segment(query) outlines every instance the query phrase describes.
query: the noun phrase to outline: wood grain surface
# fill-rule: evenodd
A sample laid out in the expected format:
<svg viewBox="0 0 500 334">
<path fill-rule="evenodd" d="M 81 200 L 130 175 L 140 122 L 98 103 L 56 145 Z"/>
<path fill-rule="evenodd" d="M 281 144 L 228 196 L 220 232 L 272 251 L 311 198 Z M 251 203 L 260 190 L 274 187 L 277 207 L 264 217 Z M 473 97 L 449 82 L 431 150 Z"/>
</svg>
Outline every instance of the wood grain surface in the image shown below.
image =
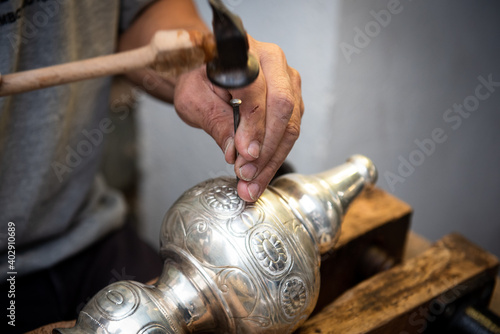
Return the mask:
<svg viewBox="0 0 500 334">
<path fill-rule="evenodd" d="M 309 333 L 421 333 L 435 318 L 439 310 L 437 308 L 433 316 L 431 302 L 439 299 L 448 304 L 495 280 L 499 265 L 498 259 L 459 235 L 453 234 L 443 238 L 421 254 L 400 265 L 364 281 L 346 292 L 332 303 L 306 322 L 297 332 L 302 334 Z"/>
</svg>

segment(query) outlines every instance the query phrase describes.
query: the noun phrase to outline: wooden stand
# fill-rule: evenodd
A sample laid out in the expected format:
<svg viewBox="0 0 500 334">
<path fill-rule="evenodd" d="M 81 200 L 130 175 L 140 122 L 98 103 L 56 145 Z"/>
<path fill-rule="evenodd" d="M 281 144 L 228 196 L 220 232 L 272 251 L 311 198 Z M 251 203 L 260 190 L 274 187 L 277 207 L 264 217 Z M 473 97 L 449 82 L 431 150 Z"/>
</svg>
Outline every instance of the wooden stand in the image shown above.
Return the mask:
<svg viewBox="0 0 500 334">
<path fill-rule="evenodd" d="M 487 306 L 491 296 L 499 266 L 499 262 L 495 257 L 469 242 L 461 235 L 453 234 L 443 238 L 422 254 L 407 261 L 402 264 L 362 282 L 348 291 L 306 322 L 296 333 L 421 333 L 432 327 L 444 328 L 448 320 L 452 319 L 453 313 L 461 311 L 461 308 L 470 305 L 481 307 Z"/>
<path fill-rule="evenodd" d="M 403 256 L 405 244 L 409 229 L 412 210 L 409 205 L 377 188 L 373 188 L 365 191 L 353 202 L 344 219 L 339 239 L 333 250 L 322 257 L 321 266 L 321 292 L 313 315 L 349 288 L 378 272 L 401 262 Z"/>
</svg>

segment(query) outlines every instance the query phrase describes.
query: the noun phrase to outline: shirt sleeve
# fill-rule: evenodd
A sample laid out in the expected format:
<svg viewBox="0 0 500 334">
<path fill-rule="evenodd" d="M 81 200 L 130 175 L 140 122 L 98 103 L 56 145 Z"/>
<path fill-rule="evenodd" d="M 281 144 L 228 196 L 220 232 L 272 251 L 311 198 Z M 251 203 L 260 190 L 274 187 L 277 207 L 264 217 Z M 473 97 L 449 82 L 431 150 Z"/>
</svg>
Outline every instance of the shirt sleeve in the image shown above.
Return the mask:
<svg viewBox="0 0 500 334">
<path fill-rule="evenodd" d="M 156 1 L 157 0 L 120 0 L 120 15 L 119 28 L 121 33 L 128 28 L 139 13 L 142 10 L 148 5 Z"/>
</svg>

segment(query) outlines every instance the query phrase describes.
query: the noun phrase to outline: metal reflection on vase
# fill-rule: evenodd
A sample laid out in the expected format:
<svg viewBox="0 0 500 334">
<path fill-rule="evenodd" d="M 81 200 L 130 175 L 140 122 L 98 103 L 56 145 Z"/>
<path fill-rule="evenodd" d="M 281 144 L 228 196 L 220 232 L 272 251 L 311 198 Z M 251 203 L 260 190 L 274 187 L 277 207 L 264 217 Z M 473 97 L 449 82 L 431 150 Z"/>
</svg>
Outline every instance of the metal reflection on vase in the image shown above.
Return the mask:
<svg viewBox="0 0 500 334">
<path fill-rule="evenodd" d="M 333 247 L 338 237 L 341 221 L 350 203 L 366 187 L 376 181 L 376 170 L 372 162 L 364 156 L 352 156 L 345 164 L 329 171 L 311 176 L 288 174 L 276 179 L 255 203 L 247 203 L 237 196 L 236 179 L 227 177 L 208 180 L 186 191 L 168 211 L 160 232 L 160 249 L 164 264 L 163 273 L 156 283 L 151 286 L 129 281 L 113 283 L 97 294 L 80 313 L 77 324 L 73 329 L 58 329 L 56 333 L 239 333 L 290 333 L 305 321 L 314 308 L 319 292 L 320 255 Z"/>
</svg>

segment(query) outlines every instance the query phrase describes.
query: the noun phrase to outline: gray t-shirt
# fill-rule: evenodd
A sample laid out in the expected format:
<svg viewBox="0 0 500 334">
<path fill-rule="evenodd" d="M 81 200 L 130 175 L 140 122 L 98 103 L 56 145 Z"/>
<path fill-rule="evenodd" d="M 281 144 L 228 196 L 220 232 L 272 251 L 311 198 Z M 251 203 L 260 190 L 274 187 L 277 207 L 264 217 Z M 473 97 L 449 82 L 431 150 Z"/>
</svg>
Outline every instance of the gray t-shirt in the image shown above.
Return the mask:
<svg viewBox="0 0 500 334">
<path fill-rule="evenodd" d="M 113 131 L 115 125 L 107 118 L 110 78 L 101 78 L 0 98 L 0 247 L 1 252 L 0 275 L 2 282 L 9 271 L 7 259 L 7 224 L 12 221 L 15 225 L 15 271 L 21 275 L 48 267 L 84 249 L 99 238 L 122 225 L 126 209 L 122 195 L 108 187 L 97 174 L 105 134 Z M 115 51 L 119 32 L 125 29 L 137 14 L 150 0 L 0 0 L 0 71 L 2 75 L 111 53 Z"/>
</svg>

